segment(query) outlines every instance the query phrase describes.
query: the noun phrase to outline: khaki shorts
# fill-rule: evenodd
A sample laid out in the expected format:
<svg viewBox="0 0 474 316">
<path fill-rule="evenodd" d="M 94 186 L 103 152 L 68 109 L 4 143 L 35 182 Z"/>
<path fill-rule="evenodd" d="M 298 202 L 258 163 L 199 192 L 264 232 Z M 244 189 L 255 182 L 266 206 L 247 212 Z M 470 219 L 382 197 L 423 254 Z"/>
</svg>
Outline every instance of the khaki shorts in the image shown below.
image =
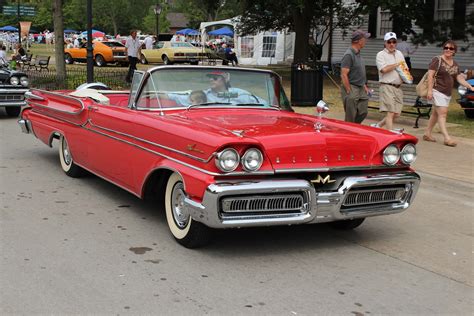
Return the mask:
<svg viewBox="0 0 474 316">
<path fill-rule="evenodd" d="M 403 106 L 403 92 L 401 88 L 397 88 L 393 86 L 385 84 L 381 84 L 379 92 L 380 106 L 380 111 L 383 112 L 401 113 Z"/>
</svg>

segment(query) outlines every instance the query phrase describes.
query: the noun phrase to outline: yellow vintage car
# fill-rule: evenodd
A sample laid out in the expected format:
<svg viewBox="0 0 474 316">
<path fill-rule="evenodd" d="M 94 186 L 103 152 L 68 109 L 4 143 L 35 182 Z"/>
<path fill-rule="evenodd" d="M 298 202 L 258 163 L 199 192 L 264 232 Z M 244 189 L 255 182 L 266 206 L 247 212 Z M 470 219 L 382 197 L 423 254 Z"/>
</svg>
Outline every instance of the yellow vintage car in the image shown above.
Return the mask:
<svg viewBox="0 0 474 316">
<path fill-rule="evenodd" d="M 153 49 L 142 49 L 140 60 L 142 64 L 151 63 L 164 63 L 166 66 L 174 63 L 189 63 L 193 65 L 197 65 L 202 60 L 208 57 L 206 49 L 192 46 L 194 45 L 187 42 L 181 42 L 161 41 L 154 44 Z"/>
</svg>

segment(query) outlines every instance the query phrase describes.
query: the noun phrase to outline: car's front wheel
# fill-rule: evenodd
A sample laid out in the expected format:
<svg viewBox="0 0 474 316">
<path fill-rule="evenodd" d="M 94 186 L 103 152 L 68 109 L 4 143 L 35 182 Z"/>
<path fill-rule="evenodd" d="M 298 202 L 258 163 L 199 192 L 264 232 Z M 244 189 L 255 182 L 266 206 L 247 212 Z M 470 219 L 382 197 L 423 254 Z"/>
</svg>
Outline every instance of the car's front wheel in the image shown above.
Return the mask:
<svg viewBox="0 0 474 316">
<path fill-rule="evenodd" d="M 65 63 L 68 64 L 72 64 L 74 63 L 74 59 L 72 57 L 69 53 L 66 53 L 65 56 Z"/>
<path fill-rule="evenodd" d="M 106 65 L 106 62 L 103 56 L 101 55 L 96 55 L 95 58 L 95 62 L 98 67 L 102 67 Z"/>
<path fill-rule="evenodd" d="M 9 117 L 18 117 L 21 111 L 21 107 L 19 106 L 7 106 L 9 107 L 5 107 L 6 113 Z"/>
<path fill-rule="evenodd" d="M 357 218 L 359 219 L 346 220 L 331 222 L 330 224 L 333 228 L 341 230 L 351 230 L 356 228 L 362 224 L 364 222 L 365 218 Z"/>
<path fill-rule="evenodd" d="M 165 206 L 167 222 L 170 230 L 174 238 L 182 245 L 187 248 L 196 248 L 204 245 L 208 243 L 210 239 L 211 231 L 208 227 L 199 222 L 194 221 L 184 208 L 184 200 L 186 195 L 182 178 L 177 173 L 173 173 L 168 180 L 165 193 Z"/>
<path fill-rule="evenodd" d="M 85 172 L 85 170 L 75 164 L 67 141 L 65 137 L 61 134 L 59 144 L 59 153 L 61 166 L 63 170 L 67 175 L 71 177 L 76 178 L 83 176 Z"/>
</svg>

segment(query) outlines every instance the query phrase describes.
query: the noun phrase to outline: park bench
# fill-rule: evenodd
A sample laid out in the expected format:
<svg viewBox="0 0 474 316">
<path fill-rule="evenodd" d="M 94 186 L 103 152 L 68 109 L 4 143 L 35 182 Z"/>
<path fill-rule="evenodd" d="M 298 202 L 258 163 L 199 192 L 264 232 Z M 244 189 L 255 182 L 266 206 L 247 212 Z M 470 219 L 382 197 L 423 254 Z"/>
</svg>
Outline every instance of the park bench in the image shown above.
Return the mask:
<svg viewBox="0 0 474 316">
<path fill-rule="evenodd" d="M 21 69 L 24 70 L 29 69 L 29 66 L 32 60 L 32 54 L 26 54 L 26 56 L 21 59 L 18 63 L 19 63 Z"/>
<path fill-rule="evenodd" d="M 31 64 L 29 68 L 33 67 L 37 70 L 41 71 L 44 69 L 49 70 L 49 68 L 48 68 L 51 56 L 43 56 L 37 55 L 34 60 L 34 62 L 29 63 Z"/>
<path fill-rule="evenodd" d="M 401 88 L 403 92 L 403 102 L 404 106 L 402 112 L 402 113 L 416 115 L 416 119 L 414 129 L 419 127 L 418 123 L 420 118 L 424 117 L 429 119 L 431 113 L 432 105 L 427 103 L 425 99 L 418 96 L 416 92 L 416 84 L 402 84 Z M 372 95 L 369 100 L 372 101 L 379 101 L 379 93 L 380 83 L 377 81 L 368 80 L 368 88 L 373 90 Z M 379 109 L 379 106 L 369 106 L 369 108 L 375 109 Z"/>
</svg>

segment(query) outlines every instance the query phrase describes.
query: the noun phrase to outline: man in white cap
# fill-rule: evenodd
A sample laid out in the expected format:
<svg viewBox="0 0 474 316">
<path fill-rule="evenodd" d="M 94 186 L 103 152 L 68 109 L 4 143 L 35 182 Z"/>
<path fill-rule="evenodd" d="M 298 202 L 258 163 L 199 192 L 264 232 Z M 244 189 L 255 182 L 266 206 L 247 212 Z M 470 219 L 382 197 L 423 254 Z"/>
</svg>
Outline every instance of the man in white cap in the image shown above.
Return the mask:
<svg viewBox="0 0 474 316">
<path fill-rule="evenodd" d="M 402 80 L 396 69 L 400 63 L 404 61 L 404 55 L 396 49 L 397 45 L 397 35 L 393 32 L 387 32 L 384 37 L 384 44 L 385 48 L 376 55 L 376 64 L 378 69 L 380 86 L 379 96 L 380 102 L 380 111 L 386 113 L 385 118 L 375 126 L 380 127 L 386 126 L 388 130 L 392 130 L 395 119 L 399 117 L 403 107 L 403 92 L 401 88 Z"/>
<path fill-rule="evenodd" d="M 360 55 L 360 51 L 366 45 L 366 39 L 370 37 L 370 34 L 362 30 L 357 30 L 352 33 L 351 40 L 351 47 L 347 49 L 341 61 L 341 77 L 342 83 L 341 92 L 345 113 L 345 121 L 359 123 L 363 121 L 367 115 L 368 101 L 368 88 L 366 84 L 366 74 L 365 65 Z"/>
</svg>

